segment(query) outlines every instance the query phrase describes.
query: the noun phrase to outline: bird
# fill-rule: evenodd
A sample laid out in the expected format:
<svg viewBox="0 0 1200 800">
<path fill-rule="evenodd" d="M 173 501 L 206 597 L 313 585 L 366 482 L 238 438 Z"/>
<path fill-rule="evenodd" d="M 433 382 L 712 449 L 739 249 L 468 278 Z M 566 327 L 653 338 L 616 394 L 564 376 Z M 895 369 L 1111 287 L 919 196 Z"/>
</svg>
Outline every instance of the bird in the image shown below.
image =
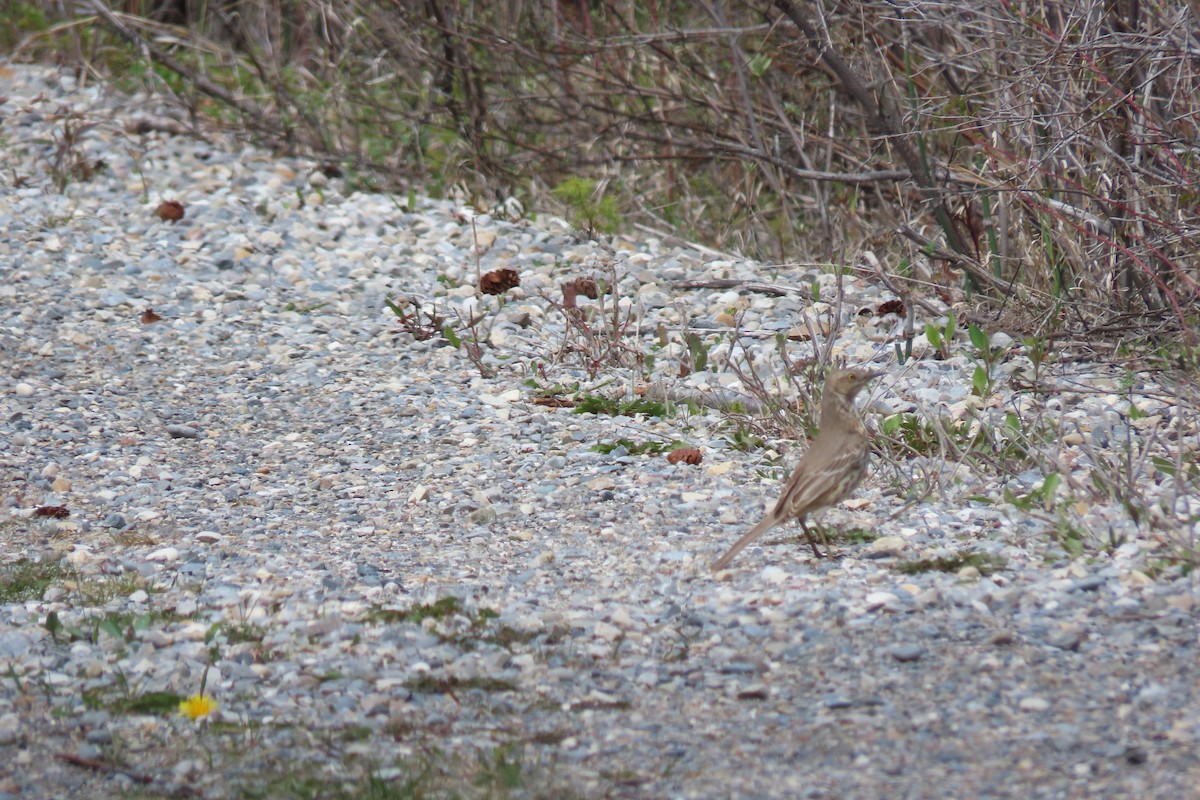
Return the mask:
<svg viewBox="0 0 1200 800">
<path fill-rule="evenodd" d="M 886 373 L 859 368 L 846 368 L 833 370 L 825 379 L 820 416 L 820 428 L 816 438 L 797 464 L 773 509 L 711 565 L 714 572 L 724 569 L 740 551 L 768 530 L 790 519 L 798 519 L 817 558 L 822 557 L 804 518 L 815 511 L 838 503 L 850 495 L 865 476 L 869 461 L 869 436 L 854 407 L 855 397 L 869 382 Z"/>
</svg>

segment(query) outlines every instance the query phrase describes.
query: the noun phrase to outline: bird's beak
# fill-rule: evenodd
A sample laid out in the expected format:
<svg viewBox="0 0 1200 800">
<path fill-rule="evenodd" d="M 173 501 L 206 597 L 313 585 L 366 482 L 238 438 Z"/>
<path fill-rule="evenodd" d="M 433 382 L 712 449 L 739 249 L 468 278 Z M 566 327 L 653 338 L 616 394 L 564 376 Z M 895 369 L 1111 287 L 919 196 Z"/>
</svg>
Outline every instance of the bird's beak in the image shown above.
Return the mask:
<svg viewBox="0 0 1200 800">
<path fill-rule="evenodd" d="M 866 380 L 872 380 L 878 378 L 887 374 L 885 370 L 878 370 L 874 371 L 871 371 L 866 374 Z"/>
</svg>

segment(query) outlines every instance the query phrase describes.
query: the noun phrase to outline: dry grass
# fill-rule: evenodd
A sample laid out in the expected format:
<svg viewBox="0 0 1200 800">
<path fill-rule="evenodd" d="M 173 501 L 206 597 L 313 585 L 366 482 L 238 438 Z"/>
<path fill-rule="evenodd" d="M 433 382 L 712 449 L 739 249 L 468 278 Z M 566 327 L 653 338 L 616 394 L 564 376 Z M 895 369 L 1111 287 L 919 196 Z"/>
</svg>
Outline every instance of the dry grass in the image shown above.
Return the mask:
<svg viewBox="0 0 1200 800">
<path fill-rule="evenodd" d="M 116 67 L 160 92 L 172 93 L 190 112 L 233 123 L 281 150 L 307 152 L 388 184 L 457 193 L 486 208 L 514 196 L 553 207 L 553 189 L 574 175 L 595 180 L 598 195 L 614 198 L 628 227 L 676 231 L 686 238 L 784 264 L 798 259 L 857 264 L 870 252 L 904 291 L 953 303 L 968 299 L 982 318 L 1040 336 L 1143 338 L 1194 345 L 1200 272 L 1195 255 L 1200 228 L 1197 119 L 1200 85 L 1188 47 L 1198 21 L 1196 8 L 1162 1 L 1138 3 L 865 2 L 814 6 L 789 0 L 720 3 L 538 2 L 474 3 L 449 0 L 306 0 L 284 12 L 266 0 L 184 6 L 167 0 L 127 0 L 114 7 L 92 0 L 84 18 L 50 6 L 40 27 L 17 5 L 0 30 L 19 56 L 51 51 L 93 73 Z"/>
</svg>

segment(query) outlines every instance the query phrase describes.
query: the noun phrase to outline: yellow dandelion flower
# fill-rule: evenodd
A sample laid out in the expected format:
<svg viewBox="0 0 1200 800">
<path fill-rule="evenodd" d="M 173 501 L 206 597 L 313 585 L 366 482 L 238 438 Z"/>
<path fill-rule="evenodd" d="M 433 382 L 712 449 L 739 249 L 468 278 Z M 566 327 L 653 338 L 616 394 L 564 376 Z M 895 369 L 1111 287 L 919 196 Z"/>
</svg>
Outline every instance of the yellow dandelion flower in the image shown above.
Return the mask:
<svg viewBox="0 0 1200 800">
<path fill-rule="evenodd" d="M 217 710 L 218 704 L 211 696 L 203 694 L 195 694 L 179 703 L 179 712 L 183 715 L 194 721 L 208 716 Z"/>
</svg>

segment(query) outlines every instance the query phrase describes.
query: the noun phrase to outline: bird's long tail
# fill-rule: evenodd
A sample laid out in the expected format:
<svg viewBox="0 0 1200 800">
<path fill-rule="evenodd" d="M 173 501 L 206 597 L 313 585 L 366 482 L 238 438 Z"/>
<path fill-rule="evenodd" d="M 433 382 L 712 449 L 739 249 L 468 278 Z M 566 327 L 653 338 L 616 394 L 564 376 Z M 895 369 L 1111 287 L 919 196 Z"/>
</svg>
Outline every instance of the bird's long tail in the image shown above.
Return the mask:
<svg viewBox="0 0 1200 800">
<path fill-rule="evenodd" d="M 748 531 L 719 558 L 711 565 L 711 569 L 715 572 L 722 570 L 748 545 L 779 522 L 772 514 L 768 514 L 765 518 Z"/>
</svg>

